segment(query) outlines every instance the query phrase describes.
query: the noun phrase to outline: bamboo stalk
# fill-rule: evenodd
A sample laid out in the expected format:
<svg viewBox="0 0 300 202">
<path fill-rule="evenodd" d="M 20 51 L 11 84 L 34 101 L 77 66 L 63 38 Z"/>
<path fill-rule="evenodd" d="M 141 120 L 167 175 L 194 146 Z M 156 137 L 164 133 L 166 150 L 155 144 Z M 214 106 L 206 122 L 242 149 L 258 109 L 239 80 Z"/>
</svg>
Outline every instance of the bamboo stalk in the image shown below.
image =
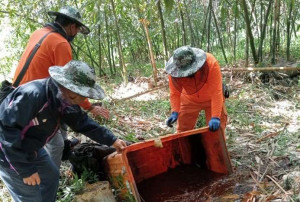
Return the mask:
<svg viewBox="0 0 300 202">
<path fill-rule="evenodd" d="M 153 71 L 153 75 L 155 86 L 157 85 L 157 69 L 152 48 L 152 43 L 150 37 L 148 26 L 149 26 L 149 21 L 146 19 L 140 19 L 139 21 L 143 24 L 145 31 L 148 44 L 150 58 Z"/>
<path fill-rule="evenodd" d="M 260 67 L 262 68 L 258 67 L 248 67 L 244 68 L 221 68 L 221 71 L 225 71 L 240 72 L 244 72 L 261 71 L 287 71 L 296 70 L 300 71 L 300 67 Z"/>
</svg>

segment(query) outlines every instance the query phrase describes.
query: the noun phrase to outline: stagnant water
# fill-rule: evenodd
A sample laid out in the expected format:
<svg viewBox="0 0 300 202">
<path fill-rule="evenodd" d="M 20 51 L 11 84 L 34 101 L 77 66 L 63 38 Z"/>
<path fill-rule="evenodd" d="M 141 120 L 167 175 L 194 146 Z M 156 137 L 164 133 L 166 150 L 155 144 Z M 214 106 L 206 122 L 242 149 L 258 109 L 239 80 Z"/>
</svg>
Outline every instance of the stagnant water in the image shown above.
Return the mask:
<svg viewBox="0 0 300 202">
<path fill-rule="evenodd" d="M 221 195 L 232 191 L 234 184 L 233 180 L 228 179 L 222 174 L 215 173 L 206 169 L 200 168 L 195 165 L 183 165 L 169 170 L 169 171 L 138 183 L 137 186 L 140 196 L 141 200 L 147 202 L 192 202 L 200 202 L 204 201 L 209 197 L 213 197 Z"/>
</svg>

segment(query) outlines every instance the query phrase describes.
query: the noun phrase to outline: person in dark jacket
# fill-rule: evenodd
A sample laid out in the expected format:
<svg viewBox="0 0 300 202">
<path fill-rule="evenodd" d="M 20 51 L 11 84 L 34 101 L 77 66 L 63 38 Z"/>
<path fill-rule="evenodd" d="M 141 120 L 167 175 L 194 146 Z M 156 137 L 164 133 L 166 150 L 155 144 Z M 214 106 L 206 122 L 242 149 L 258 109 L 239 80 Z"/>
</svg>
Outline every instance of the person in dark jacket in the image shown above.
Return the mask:
<svg viewBox="0 0 300 202">
<path fill-rule="evenodd" d="M 112 132 L 105 127 L 101 126 L 82 111 L 79 105 L 87 98 L 98 99 L 103 99 L 105 95 L 101 87 L 95 83 L 95 72 L 84 62 L 72 60 L 64 66 L 53 66 L 49 68 L 50 77 L 45 79 L 36 80 L 20 86 L 7 96 L 0 106 L 0 177 L 6 185 L 14 200 L 19 201 L 51 202 L 55 201 L 59 180 L 59 171 L 43 147 L 55 135 L 61 124 L 66 124 L 74 131 L 85 135 L 98 143 L 104 144 L 115 147 L 119 153 L 126 147 L 126 143 L 122 140 L 118 139 Z"/>
</svg>

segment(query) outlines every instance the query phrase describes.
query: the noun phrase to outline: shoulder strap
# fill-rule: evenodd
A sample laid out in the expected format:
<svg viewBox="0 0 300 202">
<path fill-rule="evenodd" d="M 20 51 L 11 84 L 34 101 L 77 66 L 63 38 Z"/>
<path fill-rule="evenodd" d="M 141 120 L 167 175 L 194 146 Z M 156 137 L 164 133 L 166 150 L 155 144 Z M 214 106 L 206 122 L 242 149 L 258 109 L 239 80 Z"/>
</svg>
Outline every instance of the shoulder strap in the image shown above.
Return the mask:
<svg viewBox="0 0 300 202">
<path fill-rule="evenodd" d="M 29 57 L 27 59 L 23 67 L 16 80 L 13 84 L 14 87 L 17 87 L 23 78 L 35 54 L 39 48 L 44 39 L 51 33 L 54 31 L 49 31 L 51 32 L 46 33 L 39 41 L 35 46 Z"/>
</svg>

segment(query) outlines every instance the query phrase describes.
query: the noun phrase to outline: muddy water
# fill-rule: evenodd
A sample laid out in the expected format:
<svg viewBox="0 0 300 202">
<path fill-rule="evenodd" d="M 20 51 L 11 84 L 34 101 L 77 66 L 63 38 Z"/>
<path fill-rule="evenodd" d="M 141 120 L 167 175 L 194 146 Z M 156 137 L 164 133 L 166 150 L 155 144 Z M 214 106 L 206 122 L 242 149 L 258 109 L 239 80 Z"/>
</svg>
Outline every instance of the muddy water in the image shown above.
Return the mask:
<svg viewBox="0 0 300 202">
<path fill-rule="evenodd" d="M 232 192 L 232 186 L 234 182 L 231 180 L 226 180 L 225 176 L 222 174 L 215 173 L 202 168 L 192 165 L 183 165 L 185 166 L 180 166 L 174 169 L 170 169 L 168 172 L 161 174 L 149 179 L 143 181 L 137 185 L 137 187 L 141 197 L 141 200 L 147 202 L 186 202 L 197 201 L 201 202 L 205 200 L 209 197 L 219 196 L 228 192 Z"/>
</svg>

